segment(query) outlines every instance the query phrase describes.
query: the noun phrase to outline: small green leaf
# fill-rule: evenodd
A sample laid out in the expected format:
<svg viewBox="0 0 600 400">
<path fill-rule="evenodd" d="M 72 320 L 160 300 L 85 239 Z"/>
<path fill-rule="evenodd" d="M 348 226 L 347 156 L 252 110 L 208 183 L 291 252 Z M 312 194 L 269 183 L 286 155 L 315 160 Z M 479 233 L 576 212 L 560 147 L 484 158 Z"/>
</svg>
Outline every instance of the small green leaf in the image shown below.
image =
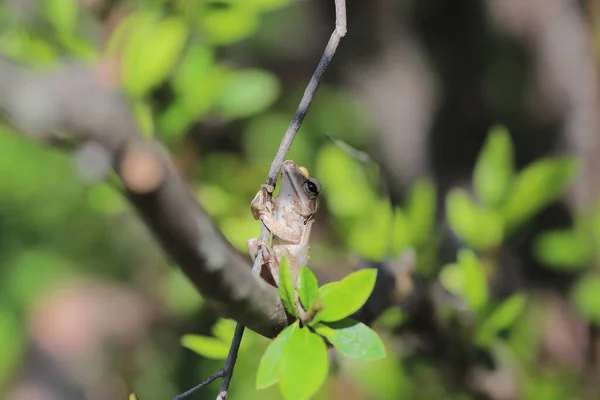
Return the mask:
<svg viewBox="0 0 600 400">
<path fill-rule="evenodd" d="M 360 218 L 366 214 L 370 215 L 373 206 L 378 206 L 379 196 L 372 188 L 363 165 L 358 161 L 347 154 L 344 150 L 333 144 L 327 144 L 320 148 L 317 156 L 316 173 L 323 187 L 328 189 L 327 194 L 328 203 L 333 215 L 342 220 Z M 371 235 L 366 235 L 362 231 L 362 239 Z"/>
<path fill-rule="evenodd" d="M 500 304 L 482 324 L 478 331 L 476 341 L 479 346 L 486 346 L 491 344 L 499 332 L 510 327 L 522 313 L 526 304 L 526 296 L 521 293 L 516 293 L 505 300 Z"/>
<path fill-rule="evenodd" d="M 153 137 L 154 131 L 154 124 L 153 120 L 152 111 L 146 102 L 140 101 L 135 102 L 133 106 L 134 116 L 142 133 L 145 138 L 150 139 Z"/>
<path fill-rule="evenodd" d="M 578 161 L 572 158 L 547 158 L 535 162 L 527 166 L 523 171 L 518 174 L 510 188 L 502 208 L 504 219 L 508 229 L 515 229 L 545 207 L 560 197 L 571 183 L 579 168 Z"/>
<path fill-rule="evenodd" d="M 316 393 L 323 384 L 327 376 L 328 370 L 328 357 L 326 345 L 323 339 L 319 335 L 312 332 L 307 328 L 299 328 L 293 330 L 284 347 L 279 373 L 279 384 L 282 392 L 286 400 L 308 400 Z"/>
<path fill-rule="evenodd" d="M 393 233 L 392 244 L 395 256 L 399 256 L 408 247 L 409 247 L 412 241 L 411 228 L 407 215 L 403 212 L 401 208 L 396 207 L 394 211 Z"/>
<path fill-rule="evenodd" d="M 165 79 L 177 62 L 185 44 L 188 33 L 188 26 L 180 19 L 173 17 L 169 17 L 161 20 L 158 14 L 150 12 L 141 12 L 135 16 L 129 27 L 131 34 L 128 38 L 123 57 L 122 69 L 124 86 L 133 97 L 141 98 Z"/>
<path fill-rule="evenodd" d="M 298 283 L 298 290 L 300 299 L 302 304 L 304 308 L 307 312 L 311 310 L 313 306 L 314 302 L 318 295 L 318 282 L 316 277 L 312 271 L 305 266 L 301 266 Z"/>
<path fill-rule="evenodd" d="M 389 249 L 389 245 L 388 241 L 393 222 L 392 209 L 388 200 L 383 199 L 379 199 L 369 207 L 369 212 L 362 215 L 354 221 L 346 230 L 346 242 L 348 247 L 354 252 L 364 258 L 371 259 L 381 259 L 385 257 Z M 368 235 L 364 234 L 368 231 Z"/>
<path fill-rule="evenodd" d="M 221 360 L 227 357 L 229 350 L 229 343 L 226 343 L 219 339 L 212 337 L 200 335 L 188 334 L 181 337 L 181 344 L 185 347 L 207 358 Z"/>
<path fill-rule="evenodd" d="M 139 400 L 136 394 L 135 393 L 131 393 L 129 396 L 128 400 Z"/>
<path fill-rule="evenodd" d="M 78 13 L 78 0 L 45 0 L 44 6 L 46 17 L 59 34 L 67 36 L 72 35 L 77 25 Z"/>
<path fill-rule="evenodd" d="M 435 184 L 430 179 L 424 179 L 416 182 L 412 188 L 406 206 L 406 213 L 410 227 L 412 240 L 411 244 L 418 247 L 429 239 L 435 223 L 437 197 Z"/>
<path fill-rule="evenodd" d="M 591 264 L 593 252 L 593 244 L 586 233 L 576 230 L 555 230 L 542 233 L 538 235 L 534 243 L 534 252 L 538 260 L 545 264 L 556 269 L 575 270 L 583 269 L 589 267 Z"/>
<path fill-rule="evenodd" d="M 283 351 L 288 340 L 295 329 L 299 329 L 297 322 L 287 327 L 270 343 L 261 359 L 257 372 L 256 387 L 258 389 L 263 389 L 269 387 L 278 382 L 279 378 L 279 366 L 283 355 Z"/>
<path fill-rule="evenodd" d="M 447 195 L 446 204 L 449 224 L 454 232 L 472 248 L 484 250 L 496 247 L 502 242 L 503 236 L 503 222 L 500 214 L 492 210 L 483 209 L 472 202 L 467 192 L 461 189 L 454 189 Z"/>
<path fill-rule="evenodd" d="M 375 328 L 383 328 L 391 330 L 397 327 L 401 324 L 407 319 L 407 316 L 403 310 L 399 307 L 389 307 L 388 309 L 379 315 L 372 325 Z"/>
<path fill-rule="evenodd" d="M 327 339 L 340 353 L 352 358 L 364 360 L 376 360 L 386 357 L 386 352 L 383 343 L 375 331 L 364 324 L 348 318 L 339 321 L 327 323 L 320 323 L 313 327 L 316 332 Z"/>
<path fill-rule="evenodd" d="M 486 305 L 489 297 L 486 277 L 484 273 L 483 267 L 477 257 L 471 250 L 465 249 L 461 249 L 458 254 L 458 259 L 456 264 L 447 265 L 440 273 L 440 281 L 445 288 L 450 292 L 462 298 L 473 311 L 480 312 Z"/>
<path fill-rule="evenodd" d="M 280 262 L 279 267 L 279 294 L 285 307 L 289 314 L 293 315 L 294 317 L 298 317 L 298 312 L 296 308 L 295 293 L 294 287 L 294 283 L 289 265 L 288 258 L 284 256 Z"/>
<path fill-rule="evenodd" d="M 571 290 L 571 302 L 580 315 L 588 321 L 592 323 L 600 323 L 600 276 L 596 274 L 589 274 L 581 277 Z"/>
<path fill-rule="evenodd" d="M 377 270 L 373 268 L 369 268 L 356 271 L 350 274 L 340 281 L 325 285 L 319 289 L 319 297 L 323 303 L 323 309 L 317 313 L 316 320 L 328 322 L 340 320 L 359 310 L 362 305 L 366 302 L 373 290 L 377 276 Z"/>
<path fill-rule="evenodd" d="M 204 35 L 203 39 L 210 40 L 211 44 L 224 46 L 230 45 L 250 36 L 259 28 L 260 24 L 259 15 L 246 5 L 248 2 L 230 2 L 227 7 L 212 7 L 209 12 L 203 13 L 201 20 L 199 22 L 200 27 Z"/>
<path fill-rule="evenodd" d="M 232 75 L 227 85 L 223 90 L 219 99 L 218 104 L 223 115 L 230 118 L 241 118 L 248 117 L 263 111 L 272 105 L 279 95 L 279 81 L 275 75 L 267 71 L 256 69 L 236 70 Z"/>
<path fill-rule="evenodd" d="M 474 172 L 474 184 L 475 190 L 479 198 L 489 207 L 497 207 L 502 201 L 507 191 L 514 173 L 513 154 L 511 139 L 507 129 L 502 126 L 495 126 L 491 130 L 477 160 Z"/>
<path fill-rule="evenodd" d="M 220 318 L 211 330 L 214 335 L 221 340 L 226 343 L 230 343 L 233 338 L 235 331 L 236 324 L 233 320 L 222 318 Z"/>
</svg>

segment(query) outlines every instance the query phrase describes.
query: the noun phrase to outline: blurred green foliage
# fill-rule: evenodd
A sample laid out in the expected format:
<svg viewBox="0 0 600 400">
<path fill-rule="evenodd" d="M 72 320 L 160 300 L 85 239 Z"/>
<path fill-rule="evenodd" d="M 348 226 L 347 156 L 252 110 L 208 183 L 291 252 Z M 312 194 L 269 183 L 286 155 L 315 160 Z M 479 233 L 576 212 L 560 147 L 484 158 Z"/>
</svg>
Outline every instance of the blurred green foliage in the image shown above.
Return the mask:
<svg viewBox="0 0 600 400">
<path fill-rule="evenodd" d="M 341 388 L 351 386 L 355 398 L 474 399 L 448 378 L 456 357 L 484 348 L 498 367 L 517 371 L 520 399 L 560 399 L 584 397 L 572 371 L 550 368 L 538 362 L 545 326 L 539 319 L 548 307 L 525 289 L 500 297 L 490 287 L 502 264 L 500 254 L 548 206 L 561 198 L 579 170 L 575 159 L 554 157 L 539 159 L 517 171 L 512 139 L 505 126 L 492 127 L 473 170 L 473 192 L 459 187 L 446 192 L 439 212 L 437 181 L 423 176 L 407 191 L 401 204 L 392 204 L 383 190 L 378 166 L 361 162 L 324 137 L 324 133 L 362 149 L 369 147 L 373 125 L 360 100 L 340 86 L 323 84 L 288 157 L 306 165 L 323 184 L 322 234 L 312 242 L 312 260 L 333 264 L 349 252 L 371 260 L 397 260 L 409 249 L 416 253 L 415 277 L 444 290 L 443 311 L 431 318 L 440 332 L 433 332 L 451 354 L 445 360 L 411 347 L 396 336 L 417 317 L 396 307 L 388 309 L 374 324 L 389 357 L 366 362 L 341 356 L 315 399 L 342 398 Z M 192 148 L 192 167 L 183 168 L 195 194 L 233 245 L 245 252 L 246 240 L 258 234 L 259 227 L 249 213 L 249 203 L 263 179 L 304 89 L 304 81 L 291 86 L 259 62 L 231 61 L 222 50 L 246 46 L 263 30 L 267 15 L 280 15 L 287 30 L 295 24 L 294 6 L 290 0 L 161 1 L 153 0 L 124 2 L 123 19 L 116 18 L 114 27 L 75 0 L 43 0 L 34 16 L 24 15 L 6 2 L 0 3 L 0 53 L 41 68 L 56 68 L 64 57 L 92 64 L 101 61 L 117 61 L 115 81 L 128 98 L 143 134 L 166 143 L 177 161 L 186 160 L 186 149 Z M 164 307 L 170 327 L 150 331 L 128 356 L 136 371 L 124 378 L 141 400 L 167 398 L 220 369 L 233 333 L 233 322 L 221 319 L 201 335 L 193 324 L 204 303 L 181 272 L 159 259 L 160 253 L 112 182 L 81 183 L 69 154 L 25 139 L 4 126 L 0 128 L 0 252 L 2 279 L 0 283 L 0 386 L 7 387 L 25 359 L 36 311 L 58 288 L 83 276 L 98 282 L 123 283 L 133 291 Z M 538 233 L 532 248 L 533 256 L 550 271 L 577 275 L 566 299 L 586 322 L 600 323 L 600 281 L 597 270 L 600 235 L 600 205 L 589 215 L 576 216 L 574 226 Z M 229 396 L 236 399 L 281 399 L 276 388 L 254 391 L 261 357 L 278 359 L 280 341 L 271 342 L 247 331 Z M 451 262 L 440 267 L 440 252 L 446 223 L 460 243 Z M 299 392 L 293 364 L 284 383 L 287 392 Z M 214 398 L 217 389 L 213 383 L 199 398 Z M 264 373 L 261 387 L 274 383 L 272 374 Z M 292 348 L 290 359 L 312 357 Z M 308 290 L 301 295 L 303 303 L 315 295 Z M 357 350 L 346 342 L 341 344 L 346 353 Z M 336 300 L 340 308 L 356 305 Z M 323 323 L 321 335 L 332 334 Z M 323 368 L 313 370 L 320 381 Z M 314 340 L 314 334 L 299 339 Z"/>
</svg>

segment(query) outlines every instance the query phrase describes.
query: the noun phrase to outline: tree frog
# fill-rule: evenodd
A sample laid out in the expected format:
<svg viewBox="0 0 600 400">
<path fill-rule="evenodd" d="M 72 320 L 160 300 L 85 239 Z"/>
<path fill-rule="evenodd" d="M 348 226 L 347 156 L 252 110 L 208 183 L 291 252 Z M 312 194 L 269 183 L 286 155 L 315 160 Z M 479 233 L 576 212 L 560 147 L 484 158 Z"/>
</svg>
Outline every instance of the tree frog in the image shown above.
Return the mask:
<svg viewBox="0 0 600 400">
<path fill-rule="evenodd" d="M 278 287 L 279 283 L 279 263 L 283 256 L 287 256 L 294 281 L 296 282 L 300 267 L 308 264 L 309 254 L 309 238 L 314 221 L 313 217 L 318 207 L 318 199 L 321 192 L 320 182 L 309 176 L 307 169 L 303 167 L 298 167 L 292 160 L 285 160 L 280 171 L 282 177 L 280 189 L 278 196 L 269 201 L 267 193 L 273 189 L 265 186 L 258 192 L 251 204 L 251 208 L 254 218 L 263 222 L 273 236 L 271 247 L 255 238 L 250 239 L 247 243 L 253 261 L 261 250 L 265 263 L 262 268 L 261 275 L 264 279 Z"/>
</svg>

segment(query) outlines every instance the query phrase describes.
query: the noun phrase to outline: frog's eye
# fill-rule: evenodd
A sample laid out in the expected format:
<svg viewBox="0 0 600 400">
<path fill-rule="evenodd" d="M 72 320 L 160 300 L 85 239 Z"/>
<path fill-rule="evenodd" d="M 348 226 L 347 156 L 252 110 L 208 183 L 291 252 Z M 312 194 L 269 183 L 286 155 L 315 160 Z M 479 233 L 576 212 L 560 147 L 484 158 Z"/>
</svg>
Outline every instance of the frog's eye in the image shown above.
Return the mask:
<svg viewBox="0 0 600 400">
<path fill-rule="evenodd" d="M 316 197 L 320 194 L 321 190 L 320 184 L 316 180 L 312 179 L 307 179 L 303 185 L 305 193 L 310 197 Z"/>
</svg>

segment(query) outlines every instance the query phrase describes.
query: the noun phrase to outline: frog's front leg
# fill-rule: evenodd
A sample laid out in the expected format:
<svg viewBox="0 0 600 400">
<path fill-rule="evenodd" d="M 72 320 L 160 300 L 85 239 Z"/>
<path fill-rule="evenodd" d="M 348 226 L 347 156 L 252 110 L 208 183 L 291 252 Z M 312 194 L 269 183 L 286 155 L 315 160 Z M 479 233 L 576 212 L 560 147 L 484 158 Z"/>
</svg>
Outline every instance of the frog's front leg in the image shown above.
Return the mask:
<svg viewBox="0 0 600 400">
<path fill-rule="evenodd" d="M 247 245 L 251 259 L 254 262 L 260 251 L 263 261 L 261 267 L 260 276 L 266 281 L 274 286 L 278 286 L 278 276 L 272 272 L 278 270 L 278 263 L 275 252 L 267 243 L 261 241 L 257 238 L 252 238 L 247 241 Z"/>
<path fill-rule="evenodd" d="M 287 242 L 294 244 L 300 243 L 302 232 L 298 229 L 292 228 L 285 224 L 285 221 L 277 218 L 274 212 L 274 206 L 271 200 L 268 200 L 268 188 L 263 187 L 256 195 L 251 204 L 251 211 L 255 219 L 262 221 L 272 234 Z"/>
</svg>

